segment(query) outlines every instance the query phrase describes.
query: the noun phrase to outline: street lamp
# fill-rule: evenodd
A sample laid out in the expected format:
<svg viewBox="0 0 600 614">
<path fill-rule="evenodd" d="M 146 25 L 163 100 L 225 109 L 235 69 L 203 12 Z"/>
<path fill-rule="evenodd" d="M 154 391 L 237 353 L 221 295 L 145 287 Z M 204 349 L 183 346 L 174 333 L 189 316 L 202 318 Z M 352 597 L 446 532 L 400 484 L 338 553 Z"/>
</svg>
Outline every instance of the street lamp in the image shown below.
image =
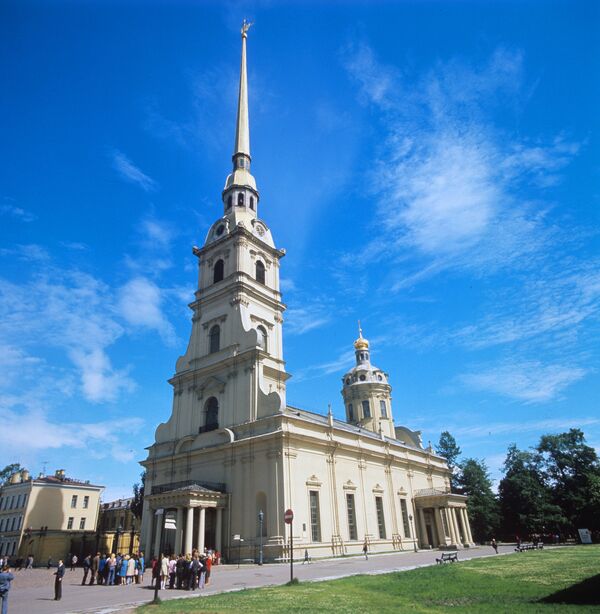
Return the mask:
<svg viewBox="0 0 600 614">
<path fill-rule="evenodd" d="M 417 538 L 413 521 L 413 517 L 411 513 L 408 518 L 411 525 L 414 538 L 413 544 L 415 553 L 416 552 L 418 552 L 417 543 Z"/>
<path fill-rule="evenodd" d="M 123 532 L 123 528 L 121 524 L 119 524 L 116 530 L 116 540 L 115 553 L 118 554 L 119 552 L 119 540 L 120 536 Z"/>
<path fill-rule="evenodd" d="M 258 565 L 263 565 L 263 533 L 264 513 L 261 509 L 258 514 L 259 526 L 260 545 L 259 550 L 259 556 Z"/>
</svg>

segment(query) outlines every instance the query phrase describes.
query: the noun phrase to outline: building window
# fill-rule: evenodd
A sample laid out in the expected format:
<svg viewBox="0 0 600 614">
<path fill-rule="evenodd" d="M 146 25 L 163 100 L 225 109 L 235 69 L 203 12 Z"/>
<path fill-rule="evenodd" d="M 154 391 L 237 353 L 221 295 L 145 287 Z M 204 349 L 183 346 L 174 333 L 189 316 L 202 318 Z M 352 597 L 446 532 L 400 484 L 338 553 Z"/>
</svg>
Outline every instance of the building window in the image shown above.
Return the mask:
<svg viewBox="0 0 600 614">
<path fill-rule="evenodd" d="M 77 495 L 73 495 L 71 501 L 71 508 L 75 508 L 77 507 L 77 503 L 78 497 Z"/>
<path fill-rule="evenodd" d="M 67 530 L 71 530 L 73 527 L 74 517 L 69 517 L 68 519 L 67 526 Z"/>
<path fill-rule="evenodd" d="M 319 495 L 318 491 L 309 491 L 310 503 L 311 536 L 313 542 L 320 542 L 321 540 L 320 522 L 319 499 Z"/>
<path fill-rule="evenodd" d="M 262 350 L 266 352 L 267 350 L 267 334 L 265 328 L 261 326 L 257 326 L 257 344 Z"/>
<path fill-rule="evenodd" d="M 354 494 L 346 494 L 347 510 L 348 519 L 349 539 L 352 540 L 358 540 L 357 533 L 356 518 L 355 507 Z"/>
<path fill-rule="evenodd" d="M 220 351 L 220 328 L 218 325 L 214 325 L 210 330 L 209 337 L 209 353 L 214 353 Z"/>
<path fill-rule="evenodd" d="M 87 518 L 83 517 L 80 519 L 80 523 L 79 528 L 81 530 L 85 530 L 86 519 Z"/>
<path fill-rule="evenodd" d="M 362 401 L 363 414 L 363 418 L 370 418 L 371 416 L 370 404 L 368 400 L 363 400 L 365 401 Z"/>
<path fill-rule="evenodd" d="M 86 509 L 89 507 L 89 496 L 84 496 L 83 503 L 83 508 Z"/>
<path fill-rule="evenodd" d="M 375 500 L 376 506 L 379 536 L 380 539 L 386 539 L 385 521 L 383 507 L 383 501 L 382 497 L 376 497 Z"/>
<path fill-rule="evenodd" d="M 22 506 L 25 507 L 27 502 L 28 496 L 29 495 L 25 494 L 23 496 L 23 501 Z"/>
<path fill-rule="evenodd" d="M 231 209 L 232 205 L 232 195 L 230 194 L 227 199 L 227 209 Z"/>
<path fill-rule="evenodd" d="M 213 283 L 221 282 L 224 278 L 224 262 L 221 258 L 215 264 L 213 270 Z"/>
<path fill-rule="evenodd" d="M 350 421 L 354 421 L 354 413 L 353 406 L 352 404 L 348 404 L 347 411 L 348 409 L 348 420 Z"/>
<path fill-rule="evenodd" d="M 256 273 L 255 277 L 258 282 L 262 284 L 266 284 L 265 277 L 265 268 L 264 264 L 260 261 L 256 261 Z"/>
<path fill-rule="evenodd" d="M 240 192 L 239 194 L 238 192 L 238 203 L 237 201 L 238 206 L 244 206 L 244 194 Z"/>
<path fill-rule="evenodd" d="M 380 408 L 381 418 L 387 419 L 388 415 L 387 414 L 387 406 L 385 400 L 380 400 Z"/>
<path fill-rule="evenodd" d="M 0 533 L 4 531 L 4 527 L 5 519 L 0 519 Z"/>
<path fill-rule="evenodd" d="M 254 210 L 254 198 L 252 195 L 250 198 L 250 209 Z"/>
<path fill-rule="evenodd" d="M 218 401 L 215 397 L 210 397 L 206 402 L 205 408 L 206 412 L 204 432 L 218 429 L 218 412 L 219 408 Z"/>
<path fill-rule="evenodd" d="M 410 524 L 408 516 L 408 513 L 406 499 L 402 498 L 400 500 L 402 518 L 405 538 L 411 538 L 411 533 Z"/>
</svg>

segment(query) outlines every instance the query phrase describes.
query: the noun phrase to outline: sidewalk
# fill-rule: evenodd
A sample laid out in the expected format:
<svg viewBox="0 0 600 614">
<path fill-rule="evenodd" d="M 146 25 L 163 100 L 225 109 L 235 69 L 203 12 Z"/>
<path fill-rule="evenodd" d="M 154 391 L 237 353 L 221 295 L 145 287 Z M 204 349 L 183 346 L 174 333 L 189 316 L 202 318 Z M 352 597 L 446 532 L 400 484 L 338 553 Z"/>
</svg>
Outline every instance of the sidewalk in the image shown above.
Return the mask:
<svg viewBox="0 0 600 614">
<path fill-rule="evenodd" d="M 26 614 L 108 614 L 114 612 L 127 614 L 134 606 L 153 600 L 153 590 L 149 588 L 150 574 L 145 574 L 146 586 L 81 586 L 83 570 L 67 571 L 63 583 L 63 598 L 60 603 L 53 600 L 53 570 L 36 569 L 17 572 L 9 596 L 9 612 Z M 320 581 L 360 574 L 381 574 L 435 564 L 435 558 L 440 556 L 440 551 L 407 552 L 372 555 L 366 560 L 362 556 L 322 560 L 303 565 L 301 561 L 294 563 L 294 576 L 301 581 Z M 250 565 L 242 566 L 238 569 L 236 565 L 213 566 L 210 585 L 202 591 L 192 591 L 163 590 L 159 592 L 161 599 L 185 598 L 270 585 L 285 584 L 290 578 L 290 564 L 280 564 Z M 469 559 L 495 555 L 491 547 L 484 546 L 459 551 L 459 560 L 464 561 Z M 514 545 L 499 546 L 500 554 L 514 553 Z"/>
</svg>

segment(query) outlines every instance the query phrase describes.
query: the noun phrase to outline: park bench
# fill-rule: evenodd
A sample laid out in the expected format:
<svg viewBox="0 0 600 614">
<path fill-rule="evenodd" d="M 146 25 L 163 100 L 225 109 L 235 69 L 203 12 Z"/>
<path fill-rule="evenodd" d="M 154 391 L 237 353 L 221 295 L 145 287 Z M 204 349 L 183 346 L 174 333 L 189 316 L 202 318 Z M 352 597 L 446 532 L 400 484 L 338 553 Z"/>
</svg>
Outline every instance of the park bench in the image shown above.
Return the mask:
<svg viewBox="0 0 600 614">
<path fill-rule="evenodd" d="M 456 552 L 445 552 L 443 553 L 442 553 L 440 558 L 436 558 L 436 563 L 438 564 L 442 564 L 448 562 L 458 562 L 458 553 Z"/>
<path fill-rule="evenodd" d="M 544 543 L 541 542 L 537 543 L 532 543 L 520 544 L 522 545 L 516 547 L 514 551 L 522 552 L 528 550 L 544 549 L 543 548 L 543 544 Z"/>
</svg>

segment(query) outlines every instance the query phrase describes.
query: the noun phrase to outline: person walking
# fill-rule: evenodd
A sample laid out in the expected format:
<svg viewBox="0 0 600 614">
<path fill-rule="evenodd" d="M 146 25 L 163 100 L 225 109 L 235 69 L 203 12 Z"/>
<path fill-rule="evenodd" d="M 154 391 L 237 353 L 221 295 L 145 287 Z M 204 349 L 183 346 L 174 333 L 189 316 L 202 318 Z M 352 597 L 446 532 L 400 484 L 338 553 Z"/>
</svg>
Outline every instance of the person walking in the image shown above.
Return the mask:
<svg viewBox="0 0 600 614">
<path fill-rule="evenodd" d="M 3 564 L 0 574 L 0 598 L 2 606 L 1 607 L 1 614 L 8 614 L 8 594 L 11 587 L 11 583 L 14 579 L 14 575 L 10 572 L 10 568 L 8 564 Z"/>
<path fill-rule="evenodd" d="M 78 562 L 78 558 L 77 555 L 74 554 L 71 559 L 70 564 L 71 568 L 70 566 L 71 571 L 74 571 L 76 566 Z"/>
<path fill-rule="evenodd" d="M 108 572 L 107 581 L 107 585 L 115 585 L 115 580 L 116 564 L 117 566 L 116 559 L 113 552 L 107 562 Z"/>
<path fill-rule="evenodd" d="M 496 541 L 495 538 L 492 538 L 491 543 L 491 545 L 494 550 L 497 555 L 498 553 L 498 546 Z"/>
<path fill-rule="evenodd" d="M 126 578 L 126 582 L 128 585 L 133 584 L 135 574 L 136 562 L 133 556 L 129 557 L 128 555 Z"/>
<path fill-rule="evenodd" d="M 55 577 L 55 582 L 54 587 L 55 595 L 54 600 L 60 601 L 62 597 L 62 583 L 65 573 L 65 566 L 62 560 L 58 560 L 57 571 L 54 573 Z"/>
<path fill-rule="evenodd" d="M 206 557 L 205 562 L 205 583 L 207 586 L 210 582 L 210 580 L 212 565 L 212 555 L 210 554 Z"/>
<path fill-rule="evenodd" d="M 33 569 L 33 565 L 34 559 L 33 555 L 30 554 L 27 558 L 26 569 Z"/>
<path fill-rule="evenodd" d="M 365 557 L 365 560 L 368 560 L 368 544 L 366 538 L 363 545 L 362 551 Z"/>
<path fill-rule="evenodd" d="M 163 554 L 161 554 L 159 560 L 158 564 L 160 576 L 160 586 L 161 590 L 164 590 L 166 586 L 166 581 L 168 577 L 169 573 L 168 561 L 167 557 Z"/>
<path fill-rule="evenodd" d="M 96 577 L 98 573 L 100 558 L 100 554 L 98 551 L 91 561 L 91 571 L 92 571 L 89 585 L 93 585 L 96 579 Z"/>
<path fill-rule="evenodd" d="M 83 564 L 83 578 L 81 584 L 81 585 L 85 585 L 87 580 L 87 577 L 91 569 L 92 564 L 91 555 L 87 555 L 84 559 Z M 92 584 L 92 581 L 90 581 L 90 584 Z M 92 572 L 92 576 L 93 578 L 93 574 Z"/>
<path fill-rule="evenodd" d="M 145 562 L 144 553 L 140 551 L 137 563 L 138 565 L 138 574 L 136 578 L 136 582 L 139 584 L 143 584 L 143 577 L 145 569 Z"/>
</svg>

